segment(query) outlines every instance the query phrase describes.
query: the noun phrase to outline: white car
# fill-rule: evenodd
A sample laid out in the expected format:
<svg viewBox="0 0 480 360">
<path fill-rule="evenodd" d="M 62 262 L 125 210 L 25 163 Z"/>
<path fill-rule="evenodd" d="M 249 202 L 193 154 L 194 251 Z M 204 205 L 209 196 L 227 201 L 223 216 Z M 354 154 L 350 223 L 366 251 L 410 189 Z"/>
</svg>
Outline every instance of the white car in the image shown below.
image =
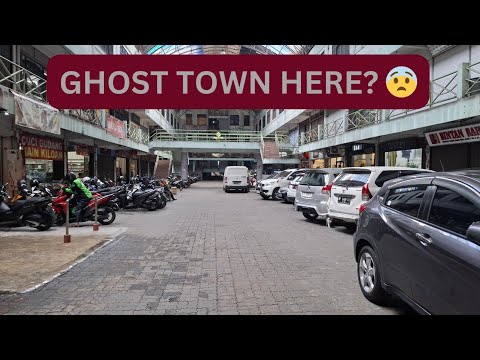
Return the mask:
<svg viewBox="0 0 480 360">
<path fill-rule="evenodd" d="M 335 180 L 331 189 L 330 196 L 328 203 L 328 221 L 335 223 L 339 223 L 349 228 L 355 228 L 359 215 L 360 206 L 364 204 L 372 198 L 378 192 L 385 182 L 402 176 L 413 175 L 419 173 L 432 172 L 431 170 L 402 167 L 395 167 L 376 166 L 372 167 L 358 167 L 344 168 L 341 173 Z"/>
<path fill-rule="evenodd" d="M 259 194 L 261 195 L 263 199 L 269 199 L 270 197 L 275 200 L 277 193 L 281 187 L 287 187 L 290 181 L 294 179 L 298 173 L 304 172 L 304 169 L 288 169 L 279 173 L 271 178 L 264 180 L 260 181 L 260 190 Z"/>
<path fill-rule="evenodd" d="M 293 204 L 295 200 L 297 192 L 297 188 L 301 181 L 305 175 L 305 173 L 299 173 L 290 183 L 288 186 L 285 202 Z"/>
<path fill-rule="evenodd" d="M 224 175 L 224 180 L 223 191 L 228 192 L 231 190 L 240 190 L 244 192 L 249 192 L 249 169 L 245 166 L 229 166 L 225 168 Z"/>
</svg>

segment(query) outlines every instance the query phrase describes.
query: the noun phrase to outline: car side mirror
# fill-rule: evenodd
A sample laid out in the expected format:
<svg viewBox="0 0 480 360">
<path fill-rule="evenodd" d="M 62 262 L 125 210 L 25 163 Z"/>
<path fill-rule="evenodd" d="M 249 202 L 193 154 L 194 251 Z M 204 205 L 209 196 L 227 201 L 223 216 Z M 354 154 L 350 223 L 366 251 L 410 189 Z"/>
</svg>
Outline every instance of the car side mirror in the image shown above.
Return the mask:
<svg viewBox="0 0 480 360">
<path fill-rule="evenodd" d="M 286 177 L 288 178 L 286 179 L 290 181 L 294 179 L 293 176 L 289 176 L 290 177 Z"/>
<path fill-rule="evenodd" d="M 478 244 L 480 244 L 480 222 L 473 222 L 468 228 L 466 232 L 467 238 L 477 243 Z"/>
</svg>

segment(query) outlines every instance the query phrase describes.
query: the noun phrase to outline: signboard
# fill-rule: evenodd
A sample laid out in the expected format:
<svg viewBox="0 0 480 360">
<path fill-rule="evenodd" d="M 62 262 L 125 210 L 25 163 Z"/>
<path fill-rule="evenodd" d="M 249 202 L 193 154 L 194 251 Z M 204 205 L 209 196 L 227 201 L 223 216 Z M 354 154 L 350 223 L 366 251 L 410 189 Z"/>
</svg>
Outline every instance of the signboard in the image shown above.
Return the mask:
<svg viewBox="0 0 480 360">
<path fill-rule="evenodd" d="M 465 126 L 425 133 L 426 139 L 430 147 L 431 146 L 436 146 L 452 144 L 456 143 L 460 143 L 473 142 L 480 141 L 480 124 L 471 125 Z"/>
<path fill-rule="evenodd" d="M 12 91 L 15 99 L 15 123 L 17 125 L 33 129 L 60 135 L 60 118 L 58 110 L 50 106 L 16 93 Z"/>
<path fill-rule="evenodd" d="M 77 145 L 75 146 L 76 154 L 78 155 L 87 156 L 94 151 L 92 147 L 91 146 L 83 145 Z"/>
<path fill-rule="evenodd" d="M 122 139 L 126 137 L 125 127 L 125 123 L 109 114 L 106 114 L 106 131 L 112 135 L 119 138 L 123 138 Z"/>
<path fill-rule="evenodd" d="M 288 56 L 264 55 L 256 57 L 254 63 L 250 55 L 225 56 L 221 55 L 198 56 L 104 55 L 56 55 L 49 60 L 47 89 L 50 103 L 59 109 L 68 108 L 157 109 L 198 109 L 200 103 L 204 109 L 360 109 L 420 109 L 428 103 L 430 92 L 430 73 L 427 59 L 419 55 L 396 54 L 392 55 L 363 55 L 359 56 L 343 55 L 302 55 Z"/>
<path fill-rule="evenodd" d="M 52 160 L 63 161 L 64 157 L 64 141 L 61 139 L 56 139 L 40 136 L 21 133 L 20 138 L 20 142 L 25 154 L 25 158 L 36 159 Z"/>
</svg>

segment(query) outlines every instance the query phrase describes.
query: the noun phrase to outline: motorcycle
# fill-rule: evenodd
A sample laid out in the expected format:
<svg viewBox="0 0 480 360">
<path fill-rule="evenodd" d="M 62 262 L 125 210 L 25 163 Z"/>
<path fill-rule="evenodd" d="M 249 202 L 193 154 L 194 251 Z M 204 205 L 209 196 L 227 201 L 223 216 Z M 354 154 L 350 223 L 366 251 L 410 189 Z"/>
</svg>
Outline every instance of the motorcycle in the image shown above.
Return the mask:
<svg viewBox="0 0 480 360">
<path fill-rule="evenodd" d="M 153 211 L 157 209 L 161 201 L 159 193 L 155 190 L 151 189 L 142 190 L 140 184 L 131 185 L 127 193 L 126 199 L 128 203 L 124 207 L 125 209 L 138 208 L 144 208 L 150 211 Z"/>
<path fill-rule="evenodd" d="M 82 209 L 80 222 L 95 221 L 95 197 L 97 200 L 97 218 L 99 223 L 103 225 L 108 225 L 114 222 L 116 215 L 114 210 L 108 205 L 110 202 L 110 195 L 103 196 L 99 194 L 91 194 L 93 195 L 87 206 Z M 52 206 L 56 216 L 56 224 L 60 226 L 66 223 L 67 205 L 67 200 L 71 197 L 62 190 L 58 197 L 52 200 Z M 70 211 L 69 222 L 76 222 L 75 208 L 74 204 L 69 204 L 68 206 Z"/>
<path fill-rule="evenodd" d="M 54 221 L 53 214 L 49 208 L 49 204 L 51 199 L 39 197 L 31 197 L 24 200 L 19 199 L 13 203 L 8 203 L 4 200 L 10 199 L 6 191 L 6 185 L 1 185 L 0 190 L 0 227 L 18 227 L 27 225 L 41 231 L 48 230 L 53 225 Z"/>
</svg>

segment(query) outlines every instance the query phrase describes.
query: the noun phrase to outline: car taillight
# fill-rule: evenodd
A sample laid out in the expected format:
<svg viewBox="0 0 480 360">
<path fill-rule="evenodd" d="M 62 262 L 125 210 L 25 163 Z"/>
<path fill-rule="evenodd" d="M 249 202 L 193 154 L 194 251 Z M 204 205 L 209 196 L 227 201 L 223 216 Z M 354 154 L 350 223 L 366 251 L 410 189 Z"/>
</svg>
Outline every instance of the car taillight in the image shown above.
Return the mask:
<svg viewBox="0 0 480 360">
<path fill-rule="evenodd" d="M 361 204 L 359 208 L 359 213 L 361 214 L 365 209 L 366 208 L 364 204 Z"/>
<path fill-rule="evenodd" d="M 227 177 L 224 177 L 224 181 L 227 182 Z"/>
<path fill-rule="evenodd" d="M 368 187 L 368 183 L 366 183 L 362 188 L 362 201 L 367 201 L 371 199 L 372 198 L 372 194 L 370 192 Z"/>
<path fill-rule="evenodd" d="M 321 193 L 329 196 L 331 195 L 331 189 L 333 185 L 334 184 L 327 184 L 329 185 L 325 185 L 322 189 Z"/>
</svg>

